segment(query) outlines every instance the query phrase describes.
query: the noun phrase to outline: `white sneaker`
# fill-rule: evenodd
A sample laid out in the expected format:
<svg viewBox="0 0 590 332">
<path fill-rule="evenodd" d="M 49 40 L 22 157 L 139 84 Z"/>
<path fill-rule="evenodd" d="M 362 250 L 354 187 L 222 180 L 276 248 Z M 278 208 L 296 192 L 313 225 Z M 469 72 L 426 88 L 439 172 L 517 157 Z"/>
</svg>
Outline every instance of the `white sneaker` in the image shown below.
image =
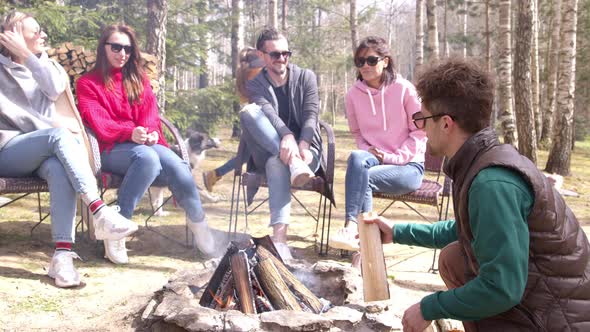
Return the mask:
<svg viewBox="0 0 590 332">
<path fill-rule="evenodd" d="M 287 244 L 282 242 L 275 242 L 274 245 L 282 260 L 284 261 L 288 260 L 292 260 L 293 258 L 291 254 L 290 250 Z"/>
<path fill-rule="evenodd" d="M 78 286 L 80 283 L 80 277 L 73 264 L 73 259 L 81 259 L 75 252 L 67 251 L 55 251 L 48 270 L 48 276 L 54 280 L 57 287 L 64 288 Z"/>
<path fill-rule="evenodd" d="M 128 264 L 128 258 L 126 246 L 125 247 L 126 239 L 124 238 L 120 240 L 104 240 L 105 254 L 105 258 L 106 258 L 115 264 Z"/>
<path fill-rule="evenodd" d="M 194 236 L 194 240 L 199 250 L 204 254 L 212 257 L 215 253 L 215 242 L 210 229 L 206 221 L 198 222 L 192 222 L 187 219 L 187 224 Z"/>
<path fill-rule="evenodd" d="M 93 217 L 96 239 L 101 240 L 119 240 L 124 238 L 137 231 L 138 227 L 135 223 L 119 214 L 118 211 L 119 206 L 112 207 L 105 205 Z"/>
<path fill-rule="evenodd" d="M 328 244 L 331 248 L 352 251 L 360 251 L 359 240 L 355 238 L 356 233 L 355 233 L 347 228 L 340 228 L 335 234 L 331 235 Z"/>
<path fill-rule="evenodd" d="M 291 175 L 290 180 L 292 185 L 297 187 L 304 186 L 309 180 L 315 176 L 314 174 L 307 164 L 302 160 L 298 158 L 293 158 L 289 167 L 290 173 Z"/>
</svg>

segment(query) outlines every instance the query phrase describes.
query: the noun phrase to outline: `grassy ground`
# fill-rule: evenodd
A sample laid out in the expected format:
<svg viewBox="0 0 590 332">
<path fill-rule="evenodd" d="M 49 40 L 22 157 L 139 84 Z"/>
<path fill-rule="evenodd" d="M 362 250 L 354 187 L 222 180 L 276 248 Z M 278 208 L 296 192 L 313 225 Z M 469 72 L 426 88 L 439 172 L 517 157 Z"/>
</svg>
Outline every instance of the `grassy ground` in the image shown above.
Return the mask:
<svg viewBox="0 0 590 332">
<path fill-rule="evenodd" d="M 158 290 L 178 270 L 202 265 L 205 260 L 196 254 L 194 250 L 170 241 L 144 227 L 128 242 L 130 265 L 116 266 L 102 258 L 102 246 L 79 236 L 74 250 L 85 260 L 76 264 L 85 284 L 75 289 L 60 289 L 53 286 L 52 280 L 46 277 L 46 270 L 53 251 L 50 240 L 50 227 L 48 221 L 41 224 L 31 236 L 30 230 L 36 217 L 36 200 L 28 198 L 0 210 L 0 313 L 0 330 L 57 330 L 67 326 L 70 330 L 89 331 L 106 331 L 132 330 L 137 313 L 154 291 Z M 394 313 L 401 315 L 405 308 L 429 292 L 444 288 L 439 276 L 427 272 L 434 254 L 431 250 L 390 244 L 385 249 L 388 273 L 392 283 L 392 298 L 397 299 Z M 565 179 L 564 188 L 578 192 L 580 197 L 566 197 L 567 201 L 587 231 L 590 224 L 590 206 L 586 198 L 590 190 L 590 141 L 577 144 L 572 161 L 572 176 Z M 289 244 L 293 249 L 294 256 L 313 262 L 323 258 L 315 253 L 316 223 L 302 209 L 294 204 L 290 229 Z M 354 143 L 342 118 L 334 127 L 337 139 L 335 193 L 338 207 L 332 212 L 332 231 L 342 226 L 344 205 L 344 177 L 347 157 Z M 233 176 L 227 175 L 215 189 L 227 199 L 217 203 L 205 203 L 204 207 L 210 223 L 221 242 L 226 238 Z M 149 225 L 183 243 L 185 239 L 183 212 L 169 204 L 166 208 L 171 214 L 167 217 L 157 217 Z M 227 138 L 229 131 L 222 131 L 219 136 L 223 139 L 223 148 L 210 152 L 202 168 L 210 169 L 231 157 L 238 143 Z M 250 216 L 248 232 L 256 237 L 268 234 L 268 207 L 264 205 Z M 397 204 L 385 214 L 397 222 L 418 219 L 413 212 Z M 316 208 L 318 196 L 310 193 L 298 193 L 299 199 Z M 134 220 L 142 225 L 148 210 L 148 203 L 144 200 Z M 429 207 L 419 207 L 421 211 L 434 220 L 437 210 Z M 349 264 L 349 258 L 342 258 L 333 251 L 327 258 Z M 375 201 L 375 210 L 380 211 L 387 202 Z M 242 217 L 238 230 L 244 233 L 245 225 Z M 548 154 L 540 152 L 540 160 L 545 161 Z M 258 201 L 267 193 L 262 189 Z M 45 207 L 48 196 L 44 194 Z"/>
</svg>

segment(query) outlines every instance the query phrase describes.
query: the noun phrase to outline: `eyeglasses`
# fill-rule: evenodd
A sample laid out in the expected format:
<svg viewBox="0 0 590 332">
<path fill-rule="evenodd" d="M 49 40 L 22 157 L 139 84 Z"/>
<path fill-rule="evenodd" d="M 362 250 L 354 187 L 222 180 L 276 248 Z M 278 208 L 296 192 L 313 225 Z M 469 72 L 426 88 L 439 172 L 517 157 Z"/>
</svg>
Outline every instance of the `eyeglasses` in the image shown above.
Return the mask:
<svg viewBox="0 0 590 332">
<path fill-rule="evenodd" d="M 109 45 L 110 45 L 111 51 L 115 53 L 119 53 L 122 49 L 123 50 L 128 54 L 132 51 L 133 47 L 130 45 L 124 45 L 116 43 L 111 43 L 107 42 L 104 44 Z"/>
<path fill-rule="evenodd" d="M 417 112 L 412 115 L 412 119 L 414 124 L 418 129 L 422 129 L 425 127 L 427 118 L 428 119 L 432 119 L 440 117 L 445 116 L 445 115 L 451 117 L 451 119 L 455 119 L 452 115 L 445 113 L 438 114 L 425 117 L 424 117 L 422 112 Z"/>
<path fill-rule="evenodd" d="M 272 59 L 277 60 L 282 56 L 283 58 L 287 59 L 291 57 L 292 53 L 291 51 L 285 51 L 279 52 L 277 51 L 269 52 L 261 51 L 265 54 L 268 54 Z"/>
<path fill-rule="evenodd" d="M 366 57 L 360 57 L 355 59 L 354 62 L 356 67 L 359 68 L 363 67 L 365 63 L 365 62 L 370 66 L 375 66 L 380 60 L 384 59 L 384 57 L 370 56 Z"/>
</svg>

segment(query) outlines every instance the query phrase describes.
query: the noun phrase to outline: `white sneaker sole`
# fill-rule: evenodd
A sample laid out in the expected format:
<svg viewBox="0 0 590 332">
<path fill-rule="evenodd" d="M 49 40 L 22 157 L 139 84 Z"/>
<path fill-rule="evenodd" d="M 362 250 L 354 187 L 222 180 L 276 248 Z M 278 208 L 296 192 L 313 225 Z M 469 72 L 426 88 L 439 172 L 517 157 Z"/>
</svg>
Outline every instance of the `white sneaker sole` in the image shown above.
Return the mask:
<svg viewBox="0 0 590 332">
<path fill-rule="evenodd" d="M 120 240 L 132 234 L 138 230 L 138 228 L 137 224 L 133 223 L 131 227 L 124 232 L 119 233 L 111 232 L 105 232 L 101 231 L 96 228 L 95 229 L 95 238 L 98 240 Z"/>
<path fill-rule="evenodd" d="M 356 246 L 352 244 L 349 242 L 338 239 L 330 239 L 328 244 L 331 248 L 343 250 L 352 251 L 358 251 L 360 250 L 360 246 L 356 245 Z"/>
<path fill-rule="evenodd" d="M 59 279 L 57 279 L 54 271 L 50 270 L 47 275 L 52 279 L 54 280 L 56 286 L 62 288 L 66 288 L 75 287 L 80 285 L 80 280 L 70 282 L 70 283 L 61 282 Z"/>
</svg>

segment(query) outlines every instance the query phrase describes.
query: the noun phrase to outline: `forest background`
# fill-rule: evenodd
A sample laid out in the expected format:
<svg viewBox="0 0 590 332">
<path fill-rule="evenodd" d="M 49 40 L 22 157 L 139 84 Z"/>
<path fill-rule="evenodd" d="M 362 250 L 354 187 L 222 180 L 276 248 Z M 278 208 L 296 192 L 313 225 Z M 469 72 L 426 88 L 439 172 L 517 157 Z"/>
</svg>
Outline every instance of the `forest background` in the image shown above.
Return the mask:
<svg viewBox="0 0 590 332">
<path fill-rule="evenodd" d="M 160 90 L 158 97 L 161 111 L 183 131 L 190 127 L 214 134 L 220 127 L 232 127 L 234 136 L 239 134 L 237 115 L 239 107 L 235 84 L 238 51 L 245 46 L 254 46 L 257 34 L 266 25 L 275 26 L 287 34 L 293 54 L 291 61 L 316 72 L 320 91 L 322 118 L 332 123 L 344 114 L 344 95 L 356 78 L 352 52 L 359 38 L 369 35 L 382 36 L 389 41 L 398 73 L 414 82 L 422 67 L 450 56 L 471 57 L 496 73 L 498 90 L 492 122 L 504 142 L 514 145 L 525 155 L 537 163 L 537 149 L 549 149 L 545 170 L 569 176 L 571 155 L 577 141 L 584 140 L 590 133 L 590 33 L 590 0 L 374 0 L 96 0 L 14 1 L 0 0 L 0 15 L 14 8 L 32 13 L 48 35 L 49 44 L 55 46 L 68 41 L 94 51 L 101 27 L 116 22 L 123 22 L 135 28 L 144 51 L 155 55 L 160 61 Z"/>
</svg>

